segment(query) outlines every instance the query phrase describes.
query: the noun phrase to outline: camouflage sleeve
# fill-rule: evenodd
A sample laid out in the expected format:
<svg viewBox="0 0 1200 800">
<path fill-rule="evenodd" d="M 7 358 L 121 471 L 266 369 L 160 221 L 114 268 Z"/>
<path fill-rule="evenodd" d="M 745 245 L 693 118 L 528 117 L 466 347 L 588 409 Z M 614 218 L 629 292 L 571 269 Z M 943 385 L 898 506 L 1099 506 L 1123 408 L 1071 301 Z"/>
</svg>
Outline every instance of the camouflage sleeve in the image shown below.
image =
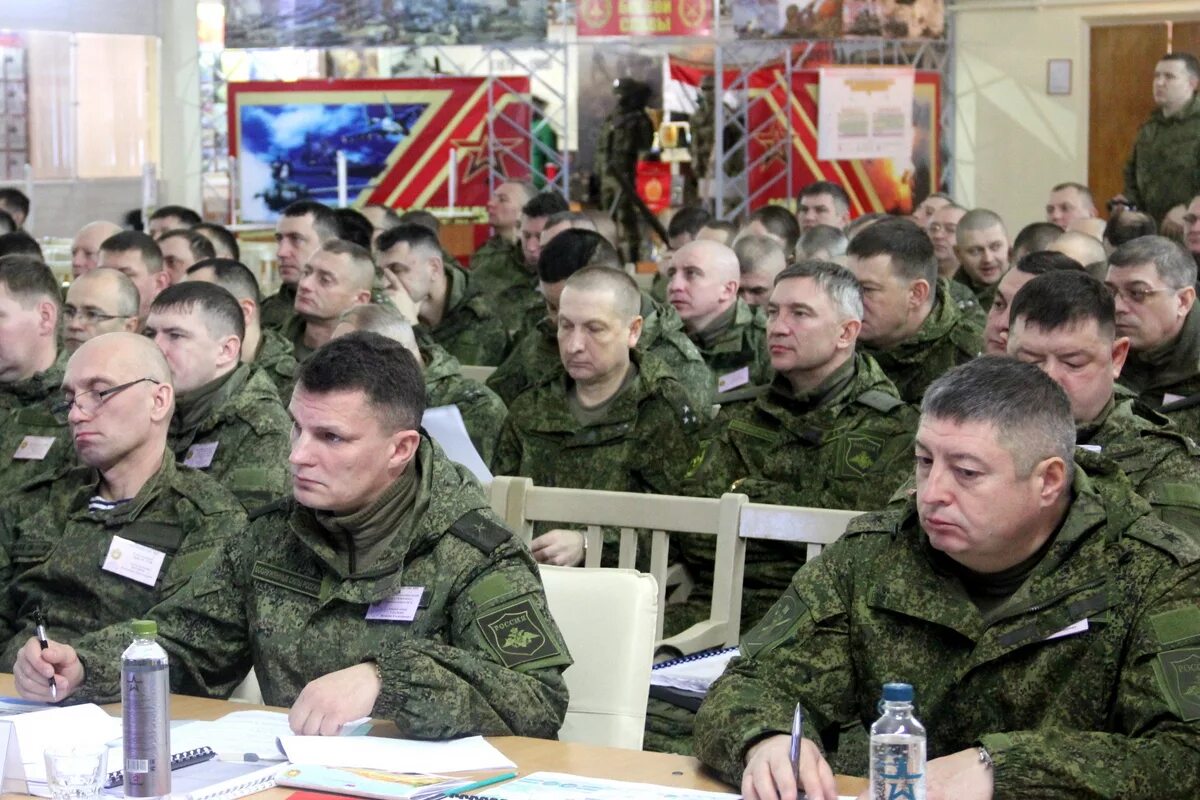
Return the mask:
<svg viewBox="0 0 1200 800">
<path fill-rule="evenodd" d="M 723 494 L 731 491 L 735 482 L 750 475 L 752 471 L 730 439 L 727 428 L 714 435 L 703 438 L 698 444 L 683 480 L 679 493 L 691 496 L 718 498 Z"/>
<path fill-rule="evenodd" d="M 507 411 L 502 401 L 494 392 L 478 390 L 461 399 L 457 403 L 470 437 L 480 454 L 484 462 L 490 466 L 494 463 L 497 444 Z"/>
<path fill-rule="evenodd" d="M 510 409 L 502 424 L 496 446 L 492 462 L 492 471 L 494 475 L 507 476 L 517 476 L 521 467 L 522 457 L 522 449 L 520 440 L 514 420 L 514 410 Z"/>
<path fill-rule="evenodd" d="M 837 542 L 795 574 L 791 584 L 759 624 L 741 637 L 741 657 L 734 660 L 709 692 L 695 719 L 695 755 L 734 785 L 740 784 L 746 750 L 763 736 L 789 732 L 795 703 L 799 700 L 804 710 L 809 737 L 820 745 L 823 736 L 835 734 L 854 714 L 849 645 L 850 566 L 864 554 L 858 552 L 863 536 Z"/>
<path fill-rule="evenodd" d="M 244 535 L 229 539 L 222 548 L 198 568 L 194 576 L 182 589 L 149 610 L 145 616 L 158 622 L 158 640 L 169 654 L 172 692 L 203 696 L 227 697 L 250 669 L 245 587 L 236 570 L 239 557 L 237 551 L 245 541 Z M 86 680 L 75 696 L 84 701 L 111 702 L 120 700 L 120 655 L 129 642 L 129 624 L 122 622 L 83 637 L 74 645 L 85 668 Z"/>
<path fill-rule="evenodd" d="M 1198 459 L 1191 453 L 1195 450 L 1189 446 L 1188 450 L 1171 450 L 1168 455 L 1148 470 L 1145 478 L 1138 482 L 1134 490 L 1149 502 L 1157 518 L 1200 540 L 1200 472 L 1197 468 Z M 1132 475 L 1141 470 L 1134 469 L 1126 470 Z"/>
<path fill-rule="evenodd" d="M 1109 718 L 1117 732 L 1068 731 L 1063 729 L 998 732 L 980 737 L 994 760 L 994 797 L 1034 796 L 1048 800 L 1074 800 L 1078 798 L 1107 798 L 1131 800 L 1200 795 L 1200 627 L 1200 561 L 1185 568 L 1169 567 L 1136 623 L 1117 671 Z M 1108 698 L 1098 697 L 1096 703 L 1105 703 Z"/>
<path fill-rule="evenodd" d="M 284 409 L 280 406 L 269 410 L 270 424 L 258 426 L 259 430 L 247 430 L 247 434 L 238 441 L 226 463 L 220 480 L 242 503 L 248 511 L 274 500 L 290 491 L 290 474 L 288 464 L 291 422 Z"/>
<path fill-rule="evenodd" d="M 386 648 L 375 657 L 382 675 L 383 686 L 374 713 L 394 720 L 402 736 L 424 739 L 445 739 L 469 734 L 508 735 L 555 738 L 565 716 L 568 694 L 561 672 L 572 662 L 551 615 L 531 558 L 519 555 L 514 544 L 503 545 L 452 601 L 450 612 L 450 642 L 402 640 Z"/>
<path fill-rule="evenodd" d="M 700 436 L 703 424 L 702 412 L 694 407 L 681 386 L 674 380 L 662 383 L 662 393 L 647 400 L 639 410 L 637 425 L 640 442 L 636 456 L 638 461 L 633 471 L 644 491 L 661 494 L 679 494 L 681 485 L 700 443 Z"/>
<path fill-rule="evenodd" d="M 878 453 L 867 475 L 857 484 L 860 488 L 859 502 L 853 507 L 858 510 L 877 510 L 885 508 L 892 497 L 913 474 L 914 455 L 913 444 L 917 423 L 916 413 L 906 410 L 904 414 L 898 415 L 896 424 L 892 425 L 887 438 Z M 905 421 L 912 422 L 910 427 Z"/>
<path fill-rule="evenodd" d="M 486 386 L 496 393 L 507 404 L 511 404 L 526 386 L 522 367 L 523 363 L 520 349 L 514 349 L 485 381 Z"/>
</svg>

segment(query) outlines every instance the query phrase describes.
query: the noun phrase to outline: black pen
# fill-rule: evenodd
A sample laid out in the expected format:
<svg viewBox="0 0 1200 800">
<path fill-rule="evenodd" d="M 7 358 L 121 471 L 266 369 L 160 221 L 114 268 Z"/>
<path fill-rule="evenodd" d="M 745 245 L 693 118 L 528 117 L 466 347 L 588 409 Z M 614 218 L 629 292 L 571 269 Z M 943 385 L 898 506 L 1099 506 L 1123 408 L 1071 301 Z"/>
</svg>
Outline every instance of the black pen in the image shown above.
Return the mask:
<svg viewBox="0 0 1200 800">
<path fill-rule="evenodd" d="M 35 609 L 36 635 L 42 651 L 47 649 L 49 644 L 46 634 L 44 619 L 40 606 Z M 57 690 L 55 677 L 51 676 L 48 680 L 48 684 L 51 691 L 52 699 L 57 702 Z"/>
<path fill-rule="evenodd" d="M 798 797 L 802 797 L 799 775 L 800 771 L 800 762 L 803 733 L 803 712 L 798 702 L 795 708 L 791 733 L 790 754 L 794 776 L 796 781 Z"/>
</svg>

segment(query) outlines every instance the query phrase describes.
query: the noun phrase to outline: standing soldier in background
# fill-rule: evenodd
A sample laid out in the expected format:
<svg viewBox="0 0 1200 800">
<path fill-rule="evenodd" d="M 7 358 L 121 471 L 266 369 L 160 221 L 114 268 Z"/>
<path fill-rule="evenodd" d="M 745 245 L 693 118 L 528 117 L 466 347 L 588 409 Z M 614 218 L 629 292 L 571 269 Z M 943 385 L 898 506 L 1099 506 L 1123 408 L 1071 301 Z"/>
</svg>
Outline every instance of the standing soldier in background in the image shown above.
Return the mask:
<svg viewBox="0 0 1200 800">
<path fill-rule="evenodd" d="M 623 255 L 626 261 L 637 262 L 639 253 L 640 237 L 635 200 L 630 193 L 634 186 L 638 153 L 650 149 L 653 142 L 653 125 L 645 110 L 650 94 L 650 86 L 630 78 L 620 78 L 614 84 L 614 93 L 618 99 L 617 105 L 602 124 L 596 153 L 595 172 L 599 179 L 602 210 L 614 214 L 624 248 Z"/>
<path fill-rule="evenodd" d="M 684 206 L 700 206 L 703 202 L 700 192 L 700 182 L 709 177 L 711 159 L 714 146 L 715 132 L 715 123 L 714 108 L 715 97 L 713 76 L 707 75 L 702 80 L 695 112 L 690 116 L 690 142 L 691 170 L 684 182 Z"/>
</svg>

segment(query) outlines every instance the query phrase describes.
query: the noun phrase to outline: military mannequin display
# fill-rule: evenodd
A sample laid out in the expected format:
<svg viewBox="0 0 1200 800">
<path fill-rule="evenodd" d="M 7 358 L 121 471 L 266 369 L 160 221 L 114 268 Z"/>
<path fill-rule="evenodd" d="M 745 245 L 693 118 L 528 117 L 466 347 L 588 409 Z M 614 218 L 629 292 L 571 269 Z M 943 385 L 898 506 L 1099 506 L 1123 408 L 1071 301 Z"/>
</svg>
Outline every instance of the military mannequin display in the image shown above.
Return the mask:
<svg viewBox="0 0 1200 800">
<path fill-rule="evenodd" d="M 617 105 L 605 120 L 601 128 L 596 152 L 595 173 L 599 177 L 601 206 L 607 212 L 612 213 L 617 224 L 625 260 L 637 262 L 639 253 L 640 237 L 635 200 L 631 193 L 635 183 L 636 165 L 639 153 L 649 149 L 653 142 L 653 125 L 645 110 L 650 94 L 650 87 L 644 83 L 628 78 L 621 78 L 614 82 L 613 91 L 617 98 Z"/>
</svg>

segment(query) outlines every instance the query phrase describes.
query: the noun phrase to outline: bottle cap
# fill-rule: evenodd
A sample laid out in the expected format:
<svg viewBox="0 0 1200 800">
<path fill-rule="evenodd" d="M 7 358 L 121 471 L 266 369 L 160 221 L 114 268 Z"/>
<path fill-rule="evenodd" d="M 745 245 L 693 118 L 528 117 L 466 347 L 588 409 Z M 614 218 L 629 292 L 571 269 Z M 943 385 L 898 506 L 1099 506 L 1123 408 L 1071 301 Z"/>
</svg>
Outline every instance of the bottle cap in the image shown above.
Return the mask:
<svg viewBox="0 0 1200 800">
<path fill-rule="evenodd" d="M 156 636 L 157 632 L 157 625 L 155 621 L 151 620 L 133 620 L 132 625 L 133 633 L 138 636 Z"/>
<path fill-rule="evenodd" d="M 906 683 L 886 683 L 883 688 L 883 700 L 886 702 L 900 702 L 911 703 L 913 699 L 913 690 L 911 685 Z"/>
</svg>

